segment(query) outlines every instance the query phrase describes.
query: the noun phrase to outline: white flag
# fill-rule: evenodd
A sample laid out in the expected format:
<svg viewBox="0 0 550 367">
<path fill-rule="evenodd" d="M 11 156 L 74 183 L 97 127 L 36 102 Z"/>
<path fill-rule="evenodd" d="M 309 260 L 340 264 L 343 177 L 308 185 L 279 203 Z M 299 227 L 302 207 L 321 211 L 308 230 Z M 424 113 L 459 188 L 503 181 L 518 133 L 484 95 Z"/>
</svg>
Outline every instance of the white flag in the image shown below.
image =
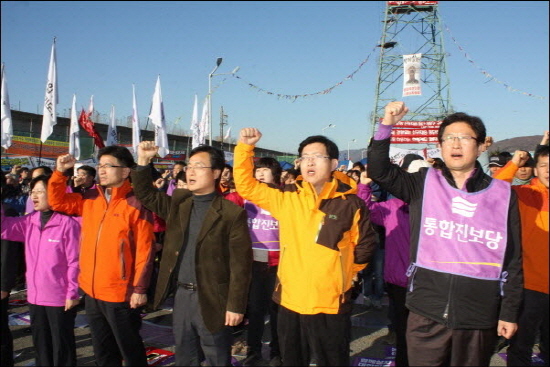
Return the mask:
<svg viewBox="0 0 550 367">
<path fill-rule="evenodd" d="M 199 131 L 200 125 L 199 127 L 198 112 L 198 102 L 197 95 L 195 94 L 193 110 L 191 123 L 192 141 L 192 149 L 193 149 L 200 145 L 199 140 Z"/>
<path fill-rule="evenodd" d="M 57 78 L 56 62 L 55 39 L 51 51 L 50 63 L 48 73 L 48 78 L 46 87 L 45 98 L 43 113 L 43 118 L 41 134 L 41 141 L 45 142 L 53 131 L 53 127 L 56 125 L 57 121 L 56 106 L 58 103 Z"/>
<path fill-rule="evenodd" d="M 76 94 L 74 94 L 73 98 L 70 119 L 69 148 L 69 154 L 73 155 L 78 161 L 80 158 L 80 150 L 79 131 L 80 129 L 77 115 L 76 106 Z"/>
<path fill-rule="evenodd" d="M 199 145 L 204 144 L 209 131 L 209 113 L 208 106 L 209 96 L 207 96 L 204 101 L 201 120 L 199 126 L 199 132 L 198 137 Z"/>
<path fill-rule="evenodd" d="M 165 157 L 169 152 L 167 134 L 163 105 L 161 88 L 160 79 L 160 75 L 158 77 L 153 97 L 151 111 L 149 117 L 154 125 L 155 127 L 155 144 L 160 148 L 158 153 L 160 157 Z"/>
<path fill-rule="evenodd" d="M 223 139 L 226 140 L 230 137 L 231 127 L 229 127 Z"/>
<path fill-rule="evenodd" d="M 13 127 L 7 84 L 4 67 L 4 64 L 2 64 L 1 73 L 1 145 L 4 149 L 8 149 L 12 145 Z"/>
<path fill-rule="evenodd" d="M 140 130 L 138 114 L 137 107 L 135 92 L 135 85 L 133 85 L 133 101 L 132 124 L 132 145 L 134 150 L 134 154 L 137 156 L 137 148 L 140 142 Z"/>
<path fill-rule="evenodd" d="M 111 120 L 110 124 L 108 128 L 108 132 L 107 137 L 106 146 L 116 145 L 118 144 L 117 131 L 115 115 L 115 107 L 116 106 L 112 105 L 110 116 L 110 120 Z"/>
<path fill-rule="evenodd" d="M 89 114 L 91 118 L 94 111 L 94 100 L 93 102 L 94 95 L 91 95 L 90 100 L 88 111 Z"/>
</svg>

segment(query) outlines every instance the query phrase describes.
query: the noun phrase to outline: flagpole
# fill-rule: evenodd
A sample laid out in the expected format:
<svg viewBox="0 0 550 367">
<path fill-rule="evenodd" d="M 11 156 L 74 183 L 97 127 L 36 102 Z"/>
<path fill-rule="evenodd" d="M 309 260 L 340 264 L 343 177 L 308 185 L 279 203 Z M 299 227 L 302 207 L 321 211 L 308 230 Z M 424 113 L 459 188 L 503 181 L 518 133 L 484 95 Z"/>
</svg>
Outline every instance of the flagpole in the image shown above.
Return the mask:
<svg viewBox="0 0 550 367">
<path fill-rule="evenodd" d="M 40 141 L 39 156 L 38 166 L 42 165 L 41 164 L 41 159 L 42 147 L 42 143 L 43 145 L 42 141 Z"/>
</svg>

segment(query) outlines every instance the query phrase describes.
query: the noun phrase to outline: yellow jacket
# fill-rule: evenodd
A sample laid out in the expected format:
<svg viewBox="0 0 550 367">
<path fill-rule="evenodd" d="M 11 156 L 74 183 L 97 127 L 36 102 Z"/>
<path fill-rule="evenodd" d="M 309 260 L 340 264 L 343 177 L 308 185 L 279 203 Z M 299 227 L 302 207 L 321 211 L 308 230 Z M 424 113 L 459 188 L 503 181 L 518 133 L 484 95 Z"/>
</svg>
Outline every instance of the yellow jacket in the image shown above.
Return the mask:
<svg viewBox="0 0 550 367">
<path fill-rule="evenodd" d="M 333 172 L 333 179 L 325 184 L 321 194 L 317 195 L 312 185 L 298 177 L 296 185 L 287 185 L 283 191 L 273 188 L 253 178 L 253 146 L 239 143 L 235 149 L 233 173 L 237 191 L 241 196 L 271 213 L 279 222 L 281 252 L 278 273 L 278 281 L 273 298 L 276 302 L 292 311 L 302 314 L 335 314 L 349 311 L 352 280 L 356 273 L 365 267 L 374 251 L 375 237 L 364 202 L 355 195 L 357 190 L 355 181 L 340 172 Z"/>
<path fill-rule="evenodd" d="M 522 251 L 524 274 L 524 288 L 548 294 L 549 289 L 549 191 L 537 178 L 533 178 L 529 185 L 520 185 L 512 186 L 519 198 L 519 209 L 521 218 L 522 240 Z M 494 177 L 505 181 L 512 182 L 514 175 L 519 167 L 511 161 L 496 173 Z"/>
</svg>

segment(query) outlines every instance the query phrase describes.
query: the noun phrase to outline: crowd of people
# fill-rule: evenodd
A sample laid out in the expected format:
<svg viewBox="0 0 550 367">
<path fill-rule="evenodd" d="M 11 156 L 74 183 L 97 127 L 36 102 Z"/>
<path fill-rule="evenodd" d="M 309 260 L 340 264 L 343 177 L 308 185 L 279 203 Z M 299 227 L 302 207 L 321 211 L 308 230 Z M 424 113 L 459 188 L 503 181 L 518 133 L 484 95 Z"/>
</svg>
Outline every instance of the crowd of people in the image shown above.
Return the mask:
<svg viewBox="0 0 550 367">
<path fill-rule="evenodd" d="M 8 296 L 17 283 L 26 282 L 36 366 L 76 366 L 75 307 L 82 303 L 88 319 L 96 364 L 102 366 L 147 366 L 144 344 L 140 336 L 141 310 L 156 310 L 170 297 L 174 298 L 172 331 L 175 339 L 175 365 L 231 365 L 232 329 L 246 324 L 247 354 L 242 365 L 300 366 L 317 365 L 343 366 L 350 364 L 351 316 L 354 301 L 380 311 L 384 294 L 388 295 L 389 338 L 396 345 L 396 366 L 488 366 L 497 345 L 506 341 L 508 366 L 530 365 L 533 346 L 538 343 L 541 359 L 548 363 L 549 310 L 548 245 L 549 131 L 531 155 L 528 151 L 488 153 L 492 142 L 481 119 L 461 112 L 445 117 L 437 134 L 442 159 L 410 154 L 393 164 L 389 157 L 391 130 L 409 111 L 403 102 L 390 102 L 368 150 L 367 166 L 358 162 L 345 173 L 338 169 L 339 147 L 324 135 L 309 136 L 300 143 L 295 168 L 283 171 L 275 158 L 254 158 L 254 148 L 263 136 L 257 128 L 242 128 L 235 151 L 233 167 L 227 164 L 221 151 L 208 145 L 192 149 L 187 162 L 175 162 L 172 169 L 161 172 L 152 164 L 159 148 L 151 141 L 140 142 L 135 157 L 123 146 L 109 146 L 99 150 L 96 167 L 82 166 L 69 154 L 58 156 L 54 170 L 44 166 L 29 169 L 16 166 L 2 175 L 1 235 L 2 239 L 2 365 L 13 366 L 13 342 L 8 324 Z M 262 339 L 267 317 L 270 325 L 270 361 L 262 359 Z"/>
</svg>

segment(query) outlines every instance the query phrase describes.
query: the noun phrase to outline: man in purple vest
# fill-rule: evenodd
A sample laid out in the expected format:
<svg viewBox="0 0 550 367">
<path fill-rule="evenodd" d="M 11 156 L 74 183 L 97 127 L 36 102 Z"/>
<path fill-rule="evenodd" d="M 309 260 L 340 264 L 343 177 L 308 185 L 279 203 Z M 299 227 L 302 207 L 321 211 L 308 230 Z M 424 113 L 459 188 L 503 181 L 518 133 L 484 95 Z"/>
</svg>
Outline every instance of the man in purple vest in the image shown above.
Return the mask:
<svg viewBox="0 0 550 367">
<path fill-rule="evenodd" d="M 407 273 L 409 278 L 406 306 L 410 310 L 407 327 L 408 356 L 410 365 L 488 366 L 498 335 L 510 339 L 516 330 L 523 284 L 521 257 L 520 224 L 517 199 L 509 184 L 486 176 L 476 158 L 483 152 L 486 132 L 483 122 L 478 117 L 456 112 L 443 120 L 438 133 L 438 140 L 445 166 L 440 170 L 430 168 L 411 174 L 390 163 L 389 152 L 391 130 L 409 110 L 402 102 L 391 102 L 386 106 L 384 118 L 369 148 L 368 161 L 368 175 L 383 188 L 409 204 L 411 235 L 411 264 Z"/>
</svg>

